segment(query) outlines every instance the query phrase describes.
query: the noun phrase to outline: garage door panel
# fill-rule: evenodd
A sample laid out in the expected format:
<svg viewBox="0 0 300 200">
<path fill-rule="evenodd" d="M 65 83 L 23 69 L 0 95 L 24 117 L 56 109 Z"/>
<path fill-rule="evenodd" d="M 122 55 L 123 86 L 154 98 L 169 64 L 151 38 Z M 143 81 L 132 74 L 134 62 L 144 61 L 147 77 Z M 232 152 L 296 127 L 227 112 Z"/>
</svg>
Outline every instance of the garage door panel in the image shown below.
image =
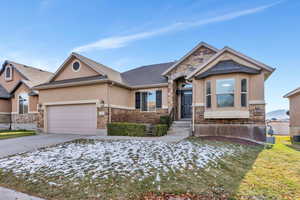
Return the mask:
<svg viewBox="0 0 300 200">
<path fill-rule="evenodd" d="M 92 134 L 96 133 L 97 119 L 96 112 L 96 108 L 95 104 L 87 104 L 85 105 L 78 105 L 56 106 L 52 106 L 48 107 L 47 113 L 48 117 L 48 131 L 51 133 L 63 133 L 86 134 Z"/>
</svg>

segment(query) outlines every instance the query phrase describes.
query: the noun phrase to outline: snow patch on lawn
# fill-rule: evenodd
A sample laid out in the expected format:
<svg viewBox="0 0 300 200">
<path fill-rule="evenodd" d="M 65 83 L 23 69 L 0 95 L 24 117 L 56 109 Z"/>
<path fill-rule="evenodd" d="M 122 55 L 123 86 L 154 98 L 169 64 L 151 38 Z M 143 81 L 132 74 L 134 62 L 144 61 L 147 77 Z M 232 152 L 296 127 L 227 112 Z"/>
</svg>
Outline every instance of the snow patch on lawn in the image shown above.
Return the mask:
<svg viewBox="0 0 300 200">
<path fill-rule="evenodd" d="M 80 177 L 89 176 L 93 178 L 106 178 L 110 176 L 122 176 L 136 178 L 141 180 L 149 176 L 156 176 L 156 182 L 160 182 L 160 175 L 156 173 L 164 174 L 171 171 L 184 170 L 199 168 L 205 168 L 208 163 L 216 164 L 223 156 L 235 153 L 236 149 L 225 145 L 218 146 L 194 143 L 189 141 L 184 141 L 174 144 L 152 141 L 140 141 L 136 140 L 120 141 L 103 141 L 95 140 L 87 142 L 83 142 L 69 143 L 43 149 L 33 152 L 0 159 L 0 168 L 5 171 L 11 171 L 17 175 L 22 175 L 40 173 L 50 177 L 57 176 L 63 176 L 71 179 Z"/>
</svg>

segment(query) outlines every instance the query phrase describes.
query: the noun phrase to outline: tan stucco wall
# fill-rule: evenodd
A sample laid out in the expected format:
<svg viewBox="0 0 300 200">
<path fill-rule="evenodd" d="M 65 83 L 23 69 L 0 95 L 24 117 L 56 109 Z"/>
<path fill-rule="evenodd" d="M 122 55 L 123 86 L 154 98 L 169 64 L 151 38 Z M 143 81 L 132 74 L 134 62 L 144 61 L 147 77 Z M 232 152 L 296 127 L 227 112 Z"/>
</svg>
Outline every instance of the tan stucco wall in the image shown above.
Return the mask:
<svg viewBox="0 0 300 200">
<path fill-rule="evenodd" d="M 37 96 L 29 96 L 29 111 L 32 112 L 37 112 L 37 108 L 38 102 L 39 97 Z"/>
<path fill-rule="evenodd" d="M 19 94 L 24 93 L 29 93 L 30 91 L 28 87 L 23 84 L 15 91 L 14 96 L 11 100 L 12 113 L 13 112 L 18 112 L 18 98 Z M 29 112 L 36 112 L 37 110 L 38 96 L 29 96 Z"/>
<path fill-rule="evenodd" d="M 60 80 L 71 79 L 76 78 L 93 76 L 100 75 L 100 74 L 95 71 L 85 64 L 78 60 L 73 58 L 74 59 L 70 59 L 65 65 L 62 70 L 58 73 L 54 79 L 55 81 Z M 76 72 L 72 70 L 72 64 L 76 61 L 78 61 L 80 64 L 80 70 Z"/>
<path fill-rule="evenodd" d="M 41 90 L 39 92 L 39 104 L 57 102 L 70 101 L 91 100 L 103 100 L 107 103 L 107 84 L 96 84 L 94 85 L 89 85 L 73 87 L 60 88 Z"/>
<path fill-rule="evenodd" d="M 9 114 L 11 111 L 11 107 L 12 109 L 11 104 L 11 100 L 8 100 L 0 99 L 0 112 L 4 112 L 4 113 L 8 112 Z"/>
<path fill-rule="evenodd" d="M 249 91 L 249 100 L 254 101 L 264 101 L 265 94 L 264 90 L 264 86 L 265 76 L 263 71 L 262 73 L 261 73 L 257 75 L 251 75 L 249 76 L 250 80 Z"/>
<path fill-rule="evenodd" d="M 300 93 L 294 95 L 289 98 L 290 104 L 290 110 L 289 108 L 290 116 L 290 126 L 292 127 L 296 126 L 294 127 L 300 127 Z"/>
<path fill-rule="evenodd" d="M 109 86 L 109 95 L 110 93 L 109 102 L 112 105 L 114 105 L 128 107 L 133 107 L 134 99 L 132 99 L 132 91 L 128 89 L 113 85 L 114 86 Z"/>
<path fill-rule="evenodd" d="M 234 73 L 236 74 L 217 75 L 208 77 L 204 79 L 199 80 L 193 79 L 193 103 L 197 105 L 198 104 L 205 105 L 206 103 L 206 97 L 205 99 L 206 92 L 205 85 L 206 81 L 210 80 L 211 81 L 212 103 L 212 108 L 207 110 L 231 110 L 234 108 L 218 108 L 216 104 L 216 80 L 221 79 L 225 79 L 234 78 L 235 80 L 235 104 L 234 109 L 240 110 L 244 109 L 248 109 L 244 107 L 241 107 L 241 97 L 240 93 L 241 89 L 241 80 L 245 77 L 248 81 L 248 103 L 249 105 L 249 101 L 254 101 L 252 100 L 259 101 L 257 100 L 264 101 L 264 77 L 263 73 L 258 75 L 250 75 L 238 73 Z"/>
<path fill-rule="evenodd" d="M 11 91 L 17 84 L 20 80 L 24 79 L 20 74 L 20 73 L 13 68 L 11 69 L 13 69 L 12 72 L 13 72 L 12 75 L 13 75 L 12 80 L 8 81 L 5 80 L 5 72 L 2 73 L 0 77 L 0 83 L 7 91 Z"/>
</svg>

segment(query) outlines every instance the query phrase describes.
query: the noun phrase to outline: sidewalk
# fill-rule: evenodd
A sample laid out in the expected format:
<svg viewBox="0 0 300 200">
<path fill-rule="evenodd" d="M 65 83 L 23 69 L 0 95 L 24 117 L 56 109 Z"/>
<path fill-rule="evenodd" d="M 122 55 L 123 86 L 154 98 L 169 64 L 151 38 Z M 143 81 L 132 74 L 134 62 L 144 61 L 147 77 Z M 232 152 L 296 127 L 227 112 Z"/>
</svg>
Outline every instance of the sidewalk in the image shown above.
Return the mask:
<svg viewBox="0 0 300 200">
<path fill-rule="evenodd" d="M 45 200 L 37 197 L 30 196 L 26 194 L 19 192 L 17 192 L 13 190 L 1 187 L 0 188 L 0 200 Z"/>
</svg>

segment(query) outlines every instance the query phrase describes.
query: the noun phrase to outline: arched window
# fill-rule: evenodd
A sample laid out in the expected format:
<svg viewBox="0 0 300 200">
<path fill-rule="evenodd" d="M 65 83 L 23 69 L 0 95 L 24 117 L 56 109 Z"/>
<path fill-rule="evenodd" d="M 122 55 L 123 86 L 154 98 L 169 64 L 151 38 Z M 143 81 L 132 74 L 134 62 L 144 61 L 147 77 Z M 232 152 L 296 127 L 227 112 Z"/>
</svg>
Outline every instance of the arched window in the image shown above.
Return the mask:
<svg viewBox="0 0 300 200">
<path fill-rule="evenodd" d="M 11 80 L 12 78 L 12 67 L 11 66 L 7 66 L 5 70 L 5 80 Z"/>
</svg>

